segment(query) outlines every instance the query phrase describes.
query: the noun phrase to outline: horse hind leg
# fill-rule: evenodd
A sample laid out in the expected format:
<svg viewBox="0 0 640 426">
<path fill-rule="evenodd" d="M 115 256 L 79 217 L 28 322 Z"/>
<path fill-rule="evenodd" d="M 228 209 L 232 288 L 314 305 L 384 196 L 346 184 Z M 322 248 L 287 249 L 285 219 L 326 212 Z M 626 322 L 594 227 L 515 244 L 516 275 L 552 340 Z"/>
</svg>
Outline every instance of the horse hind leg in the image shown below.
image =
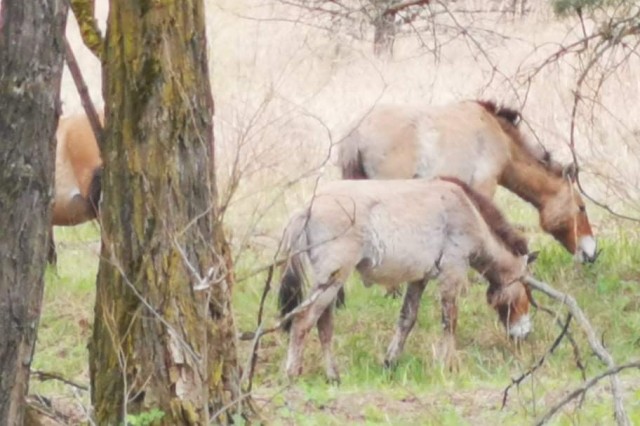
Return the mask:
<svg viewBox="0 0 640 426">
<path fill-rule="evenodd" d="M 427 284 L 427 280 L 422 280 L 409 283 L 406 291 L 404 300 L 394 336 L 388 348 L 384 363 L 387 368 L 394 366 L 404 347 L 406 340 L 416 321 L 422 295 Z"/>
<path fill-rule="evenodd" d="M 48 232 L 47 239 L 47 260 L 49 264 L 53 265 L 57 265 L 57 253 L 55 244 L 53 231 L 53 227 L 50 227 Z"/>
<path fill-rule="evenodd" d="M 334 301 L 339 289 L 342 288 L 342 282 L 332 279 L 324 285 L 315 286 L 308 299 L 300 304 L 303 305 L 311 300 L 308 306 L 293 317 L 290 333 L 290 337 L 286 365 L 286 370 L 288 378 L 294 378 L 300 375 L 302 371 L 302 361 L 304 349 L 304 342 L 311 328 L 318 323 L 321 316 Z"/>
<path fill-rule="evenodd" d="M 330 304 L 322 314 L 318 320 L 317 325 L 318 333 L 323 353 L 327 378 L 329 382 L 336 383 L 340 383 L 340 378 L 336 363 L 332 353 L 333 321 L 333 304 Z"/>
</svg>

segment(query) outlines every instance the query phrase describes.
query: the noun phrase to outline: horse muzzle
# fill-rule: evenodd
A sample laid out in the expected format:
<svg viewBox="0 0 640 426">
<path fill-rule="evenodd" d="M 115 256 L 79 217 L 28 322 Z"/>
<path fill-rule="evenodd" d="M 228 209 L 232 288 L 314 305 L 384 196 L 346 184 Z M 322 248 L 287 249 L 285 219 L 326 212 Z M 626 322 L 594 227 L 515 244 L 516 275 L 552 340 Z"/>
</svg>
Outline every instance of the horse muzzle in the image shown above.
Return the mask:
<svg viewBox="0 0 640 426">
<path fill-rule="evenodd" d="M 597 244 L 595 238 L 592 236 L 584 236 L 579 239 L 577 249 L 575 255 L 576 260 L 582 263 L 592 263 L 596 261 L 601 251 L 597 249 Z"/>
<path fill-rule="evenodd" d="M 531 333 L 532 329 L 532 323 L 530 318 L 528 314 L 521 316 L 516 322 L 510 324 L 508 329 L 508 333 L 511 338 L 519 340 L 524 339 Z"/>
</svg>

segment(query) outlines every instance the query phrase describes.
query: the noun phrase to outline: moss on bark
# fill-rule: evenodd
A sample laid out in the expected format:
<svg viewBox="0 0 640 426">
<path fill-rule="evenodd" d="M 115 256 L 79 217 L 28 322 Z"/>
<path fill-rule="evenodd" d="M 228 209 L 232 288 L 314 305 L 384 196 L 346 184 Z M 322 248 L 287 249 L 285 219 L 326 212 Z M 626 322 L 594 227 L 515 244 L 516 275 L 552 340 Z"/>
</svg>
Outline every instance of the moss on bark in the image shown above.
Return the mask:
<svg viewBox="0 0 640 426">
<path fill-rule="evenodd" d="M 104 190 L 102 209 L 102 256 L 98 276 L 94 331 L 90 349 L 92 396 L 98 424 L 120 424 L 125 412 L 138 413 L 157 408 L 165 413 L 161 424 L 205 424 L 211 413 L 221 411 L 218 422 L 230 422 L 230 413 L 243 412 L 243 403 L 234 404 L 240 397 L 235 330 L 230 304 L 231 274 L 218 278 L 228 265 L 226 242 L 217 218 L 215 177 L 213 163 L 213 104 L 209 82 L 203 0 L 173 1 L 116 0 L 111 2 L 104 56 L 106 123 Z M 197 277 L 211 276 L 209 291 L 194 290 L 199 283 Z"/>
<path fill-rule="evenodd" d="M 70 0 L 71 8 L 79 26 L 81 36 L 84 43 L 97 58 L 102 59 L 103 53 L 103 48 L 104 40 L 95 18 L 95 9 L 94 0 Z"/>
<path fill-rule="evenodd" d="M 63 62 L 62 39 L 66 21 L 67 7 L 63 0 L 46 0 L 35 2 L 24 2 L 20 0 L 4 0 L 0 7 L 0 183 L 0 291 L 0 424 L 22 425 L 24 421 L 25 398 L 28 391 L 30 366 L 32 360 L 41 308 L 48 232 L 51 225 L 51 213 L 55 152 L 55 133 L 59 112 L 59 94 Z"/>
</svg>

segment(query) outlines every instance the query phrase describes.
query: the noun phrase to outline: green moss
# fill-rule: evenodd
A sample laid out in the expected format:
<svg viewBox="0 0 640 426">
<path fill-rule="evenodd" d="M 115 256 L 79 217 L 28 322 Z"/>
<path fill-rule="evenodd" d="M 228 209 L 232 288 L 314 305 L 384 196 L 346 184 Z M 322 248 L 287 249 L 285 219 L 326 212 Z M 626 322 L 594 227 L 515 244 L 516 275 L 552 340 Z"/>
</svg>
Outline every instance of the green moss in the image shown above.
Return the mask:
<svg viewBox="0 0 640 426">
<path fill-rule="evenodd" d="M 104 39 L 94 17 L 94 0 L 71 0 L 71 8 L 78 22 L 82 38 L 84 43 L 99 59 L 103 59 L 103 51 Z"/>
</svg>

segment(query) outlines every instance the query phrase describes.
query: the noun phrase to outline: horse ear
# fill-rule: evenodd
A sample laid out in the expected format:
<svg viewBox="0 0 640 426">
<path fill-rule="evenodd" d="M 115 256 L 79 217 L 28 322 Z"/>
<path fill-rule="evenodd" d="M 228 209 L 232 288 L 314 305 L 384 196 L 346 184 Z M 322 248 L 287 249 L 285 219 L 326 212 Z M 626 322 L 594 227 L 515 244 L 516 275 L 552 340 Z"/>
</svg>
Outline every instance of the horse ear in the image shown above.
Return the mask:
<svg viewBox="0 0 640 426">
<path fill-rule="evenodd" d="M 578 171 L 577 165 L 576 164 L 572 162 L 564 167 L 562 172 L 563 178 L 565 178 L 569 179 L 573 182 L 575 182 Z"/>
<path fill-rule="evenodd" d="M 535 252 L 531 252 L 526 255 L 527 259 L 527 264 L 531 264 L 532 263 L 537 259 L 540 252 L 538 251 L 533 251 Z"/>
</svg>

